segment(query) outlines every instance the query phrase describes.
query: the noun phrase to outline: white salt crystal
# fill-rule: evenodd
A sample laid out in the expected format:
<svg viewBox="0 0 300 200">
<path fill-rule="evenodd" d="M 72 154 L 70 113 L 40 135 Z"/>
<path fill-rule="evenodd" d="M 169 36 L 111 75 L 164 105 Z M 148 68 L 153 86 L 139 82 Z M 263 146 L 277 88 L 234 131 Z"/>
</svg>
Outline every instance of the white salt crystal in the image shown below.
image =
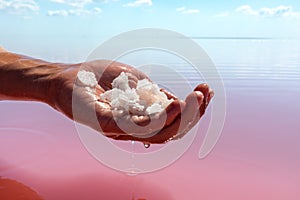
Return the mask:
<svg viewBox="0 0 300 200">
<path fill-rule="evenodd" d="M 160 104 L 156 103 L 153 104 L 147 108 L 145 112 L 146 112 L 147 115 L 154 113 L 159 113 L 163 111 L 164 109 Z"/>
<path fill-rule="evenodd" d="M 121 73 L 118 77 L 113 80 L 112 85 L 113 88 L 117 88 L 120 89 L 124 91 L 128 89 L 130 89 L 128 82 L 128 76 L 123 72 L 121 72 Z"/>
<path fill-rule="evenodd" d="M 78 79 L 83 85 L 91 87 L 94 87 L 98 84 L 96 78 L 95 74 L 92 72 L 87 71 L 83 70 L 82 70 L 80 71 L 79 71 L 77 75 Z"/>
<path fill-rule="evenodd" d="M 149 91 L 153 94 L 157 94 L 161 91 L 160 90 L 157 84 L 154 84 L 149 81 L 150 80 L 144 79 L 142 80 L 140 80 L 138 81 L 136 89 L 139 91 L 143 91 L 145 90 Z"/>
<path fill-rule="evenodd" d="M 107 91 L 99 96 L 101 100 L 105 100 L 109 102 L 113 110 L 129 111 L 130 113 L 138 115 L 148 115 L 161 112 L 174 100 L 172 99 L 168 99 L 165 93 L 161 92 L 157 84 L 152 84 L 149 80 L 145 79 L 141 80 L 138 80 L 136 88 L 130 88 L 128 81 L 128 75 L 122 72 L 119 76 L 113 80 L 112 85 L 112 89 Z"/>
<path fill-rule="evenodd" d="M 152 104 L 157 103 L 163 107 L 164 108 L 165 108 L 174 100 L 169 100 L 166 95 L 166 94 L 160 91 L 160 89 L 157 84 L 154 84 L 149 81 L 150 80 L 144 79 L 137 82 L 137 93 L 140 97 L 140 98 L 147 106 L 151 106 Z M 149 98 L 149 95 L 151 95 L 151 98 Z"/>
</svg>

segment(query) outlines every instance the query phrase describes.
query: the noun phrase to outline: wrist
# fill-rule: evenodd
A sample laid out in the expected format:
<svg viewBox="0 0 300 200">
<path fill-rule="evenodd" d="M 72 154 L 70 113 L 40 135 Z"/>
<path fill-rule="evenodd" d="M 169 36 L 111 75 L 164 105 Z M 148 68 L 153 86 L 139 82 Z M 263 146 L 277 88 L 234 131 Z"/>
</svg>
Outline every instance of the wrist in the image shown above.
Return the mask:
<svg viewBox="0 0 300 200">
<path fill-rule="evenodd" d="M 0 53 L 0 80 L 1 84 L 0 91 L 0 99 L 9 100 L 31 100 L 44 102 L 49 104 L 53 104 L 54 91 L 52 85 L 53 85 L 53 81 L 58 74 L 62 70 L 59 64 L 55 64 L 36 59 L 31 58 L 16 54 L 7 52 L 3 52 L 5 53 Z"/>
</svg>

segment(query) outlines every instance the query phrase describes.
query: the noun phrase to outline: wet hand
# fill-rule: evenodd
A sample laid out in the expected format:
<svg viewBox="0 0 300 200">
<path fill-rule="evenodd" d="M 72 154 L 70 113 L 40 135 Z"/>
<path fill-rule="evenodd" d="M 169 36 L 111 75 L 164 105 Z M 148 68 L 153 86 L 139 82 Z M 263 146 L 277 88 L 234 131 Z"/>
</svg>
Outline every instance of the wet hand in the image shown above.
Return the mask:
<svg viewBox="0 0 300 200">
<path fill-rule="evenodd" d="M 119 116 L 115 114 L 109 103 L 99 99 L 100 95 L 106 91 L 112 89 L 111 82 L 123 72 L 130 74 L 129 79 L 129 86 L 135 87 L 138 80 L 149 79 L 144 73 L 128 65 L 116 62 L 101 60 L 83 63 L 77 65 L 63 66 L 66 68 L 53 80 L 53 84 L 57 89 L 54 100 L 54 107 L 65 114 L 72 119 L 88 126 L 102 133 L 108 137 L 118 140 L 129 140 L 140 141 L 146 143 L 164 143 L 168 141 L 178 139 L 184 136 L 192 127 L 196 125 L 199 120 L 203 115 L 214 94 L 207 84 L 200 84 L 186 97 L 185 101 L 179 100 L 176 96 L 165 90 L 161 89 L 169 99 L 175 100 L 167 106 L 164 112 L 153 115 L 136 115 L 132 114 Z M 98 80 L 98 85 L 89 89 L 84 85 L 79 83 L 77 79 L 77 74 L 79 70 L 84 70 L 93 72 Z"/>
</svg>

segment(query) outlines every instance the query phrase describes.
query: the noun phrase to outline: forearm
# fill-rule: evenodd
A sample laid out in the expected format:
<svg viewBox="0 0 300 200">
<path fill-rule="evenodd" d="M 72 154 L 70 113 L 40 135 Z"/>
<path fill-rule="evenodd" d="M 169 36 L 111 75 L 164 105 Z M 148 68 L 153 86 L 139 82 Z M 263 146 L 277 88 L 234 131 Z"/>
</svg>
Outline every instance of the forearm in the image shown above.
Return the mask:
<svg viewBox="0 0 300 200">
<path fill-rule="evenodd" d="M 52 99 L 55 88 L 53 86 L 53 81 L 56 77 L 63 69 L 61 66 L 40 60 L 31 58 L 24 56 L 8 52 L 0 52 L 0 100 L 30 100 L 41 101 L 52 105 Z"/>
</svg>

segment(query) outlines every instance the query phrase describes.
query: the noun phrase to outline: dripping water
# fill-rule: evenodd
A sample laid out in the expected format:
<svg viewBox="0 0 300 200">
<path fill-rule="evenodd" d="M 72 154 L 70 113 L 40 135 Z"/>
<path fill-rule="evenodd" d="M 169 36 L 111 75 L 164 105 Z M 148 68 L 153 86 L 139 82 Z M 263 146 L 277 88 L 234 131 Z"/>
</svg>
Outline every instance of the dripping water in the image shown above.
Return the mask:
<svg viewBox="0 0 300 200">
<path fill-rule="evenodd" d="M 144 147 L 147 148 L 151 147 L 150 146 L 150 144 L 148 143 L 144 143 Z"/>
</svg>

